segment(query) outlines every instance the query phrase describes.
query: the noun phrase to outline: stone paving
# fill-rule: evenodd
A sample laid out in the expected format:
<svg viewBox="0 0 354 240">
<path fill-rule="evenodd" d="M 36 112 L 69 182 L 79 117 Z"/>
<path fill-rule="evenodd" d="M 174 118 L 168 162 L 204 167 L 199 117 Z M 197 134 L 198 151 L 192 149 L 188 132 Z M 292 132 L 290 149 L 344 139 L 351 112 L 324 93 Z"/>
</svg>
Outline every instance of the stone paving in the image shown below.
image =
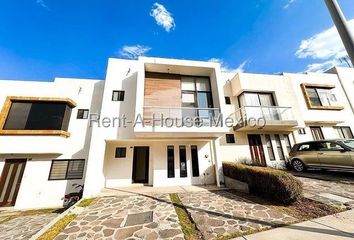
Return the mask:
<svg viewBox="0 0 354 240">
<path fill-rule="evenodd" d="M 39 231 L 47 224 L 52 220 L 59 214 L 45 214 L 29 216 L 18 217 L 9 221 L 0 224 L 0 240 L 22 240 L 29 239 Z"/>
<path fill-rule="evenodd" d="M 248 200 L 242 198 L 228 191 L 212 191 L 214 192 L 186 193 L 180 193 L 179 195 L 181 200 L 205 239 L 214 239 L 221 236 L 229 236 L 236 233 L 245 232 L 249 230 L 262 229 L 278 226 L 277 225 L 295 222 L 297 219 L 284 214 L 269 207 L 254 203 Z"/>
<path fill-rule="evenodd" d="M 148 195 L 121 196 L 100 198 L 89 206 L 80 214 L 55 238 L 56 240 L 71 239 L 144 239 L 150 240 L 161 239 L 183 240 L 184 236 L 178 221 L 178 219 L 168 194 L 150 194 Z"/>
<path fill-rule="evenodd" d="M 343 178 L 337 175 L 340 173 L 338 173 L 331 175 L 331 172 L 328 172 L 321 174 L 309 172 L 296 177 L 304 183 L 304 193 L 305 197 L 331 205 L 338 207 L 350 209 L 354 209 L 354 175 L 353 173 L 352 178 L 348 177 Z M 315 179 L 310 177 L 317 177 Z M 342 198 L 348 199 L 346 200 Z M 323 180 L 320 179 L 323 178 Z"/>
</svg>

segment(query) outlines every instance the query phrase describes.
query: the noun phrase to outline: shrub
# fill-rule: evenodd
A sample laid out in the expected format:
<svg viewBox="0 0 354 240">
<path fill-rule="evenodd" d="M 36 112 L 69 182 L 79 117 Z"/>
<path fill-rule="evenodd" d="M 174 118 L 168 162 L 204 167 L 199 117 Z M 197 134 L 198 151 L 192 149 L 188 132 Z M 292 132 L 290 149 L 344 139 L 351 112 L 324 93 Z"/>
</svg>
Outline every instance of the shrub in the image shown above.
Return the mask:
<svg viewBox="0 0 354 240">
<path fill-rule="evenodd" d="M 250 193 L 259 195 L 259 196 L 276 202 L 285 204 L 289 204 L 301 198 L 303 189 L 301 181 L 300 181 L 288 173 L 283 171 L 269 168 L 252 166 L 248 166 L 236 163 L 224 162 L 223 165 L 224 175 L 231 178 L 241 181 L 246 182 L 249 187 Z"/>
</svg>

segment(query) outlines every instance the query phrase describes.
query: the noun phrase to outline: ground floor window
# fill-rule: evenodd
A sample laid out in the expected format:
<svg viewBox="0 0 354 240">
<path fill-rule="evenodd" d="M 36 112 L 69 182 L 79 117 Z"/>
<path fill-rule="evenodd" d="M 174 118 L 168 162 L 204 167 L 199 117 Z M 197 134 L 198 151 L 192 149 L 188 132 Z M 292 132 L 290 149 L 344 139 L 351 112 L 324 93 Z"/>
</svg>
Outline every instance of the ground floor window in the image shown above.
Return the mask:
<svg viewBox="0 0 354 240">
<path fill-rule="evenodd" d="M 287 153 L 289 154 L 291 150 L 292 147 L 291 144 L 290 140 L 289 135 L 284 135 L 285 144 L 286 144 Z"/>
<path fill-rule="evenodd" d="M 271 161 L 274 161 L 275 159 L 275 157 L 272 144 L 270 135 L 266 134 L 268 135 L 265 135 L 266 144 L 268 152 L 269 157 Z"/>
<path fill-rule="evenodd" d="M 321 127 L 310 127 L 311 132 L 314 140 L 323 140 L 324 138 Z"/>
<path fill-rule="evenodd" d="M 180 164 L 180 177 L 187 177 L 187 170 L 186 153 L 186 146 L 179 146 L 179 150 Z"/>
<path fill-rule="evenodd" d="M 273 136 L 275 136 L 276 145 L 278 153 L 280 160 L 285 160 L 284 152 L 281 144 L 280 136 L 277 134 Z"/>
<path fill-rule="evenodd" d="M 85 160 L 83 159 L 68 159 L 66 160 L 52 160 L 52 163 L 49 175 L 49 180 L 61 180 L 78 179 L 82 179 L 83 177 L 84 168 L 85 164 Z"/>
<path fill-rule="evenodd" d="M 198 149 L 196 145 L 192 145 L 191 148 L 192 165 L 193 178 L 194 177 L 199 177 L 199 166 L 198 153 Z"/>
<path fill-rule="evenodd" d="M 174 166 L 174 146 L 168 146 L 167 149 L 167 155 L 168 171 L 168 178 L 173 178 L 175 177 Z"/>
<path fill-rule="evenodd" d="M 334 127 L 335 131 L 336 130 L 339 137 L 345 139 L 354 139 L 353 134 L 350 127 Z"/>
</svg>

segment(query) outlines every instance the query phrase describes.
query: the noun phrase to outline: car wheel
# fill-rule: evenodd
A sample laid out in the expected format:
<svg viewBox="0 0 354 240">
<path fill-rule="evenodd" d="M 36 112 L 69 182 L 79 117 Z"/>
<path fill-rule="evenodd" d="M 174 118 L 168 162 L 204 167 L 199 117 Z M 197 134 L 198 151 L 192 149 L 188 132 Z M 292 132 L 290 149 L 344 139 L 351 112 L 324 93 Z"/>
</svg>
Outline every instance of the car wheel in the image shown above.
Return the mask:
<svg viewBox="0 0 354 240">
<path fill-rule="evenodd" d="M 294 161 L 293 159 L 292 165 L 295 171 L 299 172 L 303 172 L 305 170 L 305 166 L 303 162 L 301 160 L 295 159 Z"/>
</svg>

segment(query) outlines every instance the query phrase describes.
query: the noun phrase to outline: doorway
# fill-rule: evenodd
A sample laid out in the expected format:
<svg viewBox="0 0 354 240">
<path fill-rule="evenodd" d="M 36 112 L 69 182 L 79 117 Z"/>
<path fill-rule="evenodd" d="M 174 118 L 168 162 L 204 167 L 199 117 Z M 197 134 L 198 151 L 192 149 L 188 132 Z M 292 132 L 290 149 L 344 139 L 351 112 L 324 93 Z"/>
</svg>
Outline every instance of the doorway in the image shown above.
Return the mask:
<svg viewBox="0 0 354 240">
<path fill-rule="evenodd" d="M 266 166 L 266 162 L 261 139 L 261 136 L 257 134 L 248 135 L 248 137 L 251 155 L 253 163 L 254 164 L 258 166 Z"/>
<path fill-rule="evenodd" d="M 133 162 L 133 170 L 132 177 L 133 183 L 142 183 L 147 184 L 148 182 L 149 176 L 148 178 L 149 172 L 149 147 L 134 147 Z"/>
<path fill-rule="evenodd" d="M 311 126 L 310 129 L 314 140 L 323 140 L 324 138 L 323 133 L 321 127 L 317 127 Z"/>
<path fill-rule="evenodd" d="M 1 207 L 14 206 L 16 202 L 16 200 L 21 183 L 26 163 L 27 159 L 7 159 L 6 161 L 5 159 L 5 164 L 1 175 L 0 182 L 0 205 Z"/>
</svg>

